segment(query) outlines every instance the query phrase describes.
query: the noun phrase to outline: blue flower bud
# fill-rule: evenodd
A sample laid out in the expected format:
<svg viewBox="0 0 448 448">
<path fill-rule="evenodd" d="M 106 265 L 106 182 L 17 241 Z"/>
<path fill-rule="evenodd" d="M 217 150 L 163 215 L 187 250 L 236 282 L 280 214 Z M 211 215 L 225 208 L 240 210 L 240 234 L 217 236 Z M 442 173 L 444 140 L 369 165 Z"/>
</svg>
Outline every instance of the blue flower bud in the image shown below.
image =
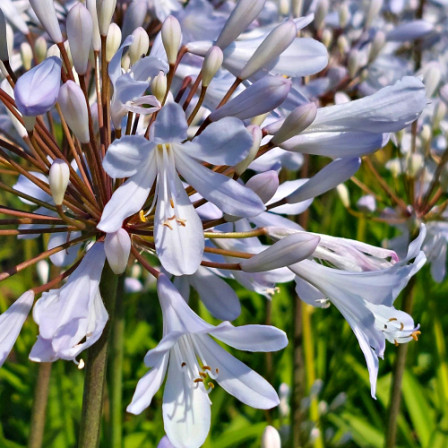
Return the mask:
<svg viewBox="0 0 448 448">
<path fill-rule="evenodd" d="M 34 116 L 42 114 L 51 109 L 57 100 L 61 79 L 61 60 L 56 57 L 50 57 L 21 76 L 18 80 L 15 87 L 14 92 L 17 109 L 24 115 L 29 116 Z"/>
</svg>

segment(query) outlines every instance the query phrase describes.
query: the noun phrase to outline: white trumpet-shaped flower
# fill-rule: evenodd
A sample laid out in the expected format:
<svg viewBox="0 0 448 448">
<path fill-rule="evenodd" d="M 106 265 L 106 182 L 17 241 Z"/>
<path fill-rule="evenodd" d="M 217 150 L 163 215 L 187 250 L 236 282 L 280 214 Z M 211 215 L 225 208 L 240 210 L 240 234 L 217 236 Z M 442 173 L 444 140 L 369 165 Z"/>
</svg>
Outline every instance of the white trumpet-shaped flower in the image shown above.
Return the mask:
<svg viewBox="0 0 448 448">
<path fill-rule="evenodd" d="M 269 383 L 247 366 L 235 358 L 209 337 L 212 336 L 235 348 L 250 351 L 276 351 L 286 346 L 287 340 L 285 333 L 271 326 L 257 325 L 234 327 L 227 321 L 215 327 L 205 322 L 190 309 L 179 293 L 166 276 L 161 274 L 158 279 L 158 293 L 164 320 L 164 336 L 158 346 L 147 353 L 144 364 L 152 368 L 139 382 L 128 411 L 137 414 L 143 411 L 151 402 L 154 395 L 161 386 L 167 373 L 167 377 L 163 400 L 163 414 L 165 430 L 172 444 L 178 448 L 192 448 L 201 446 L 207 436 L 210 425 L 210 404 L 209 393 L 214 387 L 213 380 L 241 401 L 255 408 L 268 409 L 278 405 L 279 401 L 278 395 Z"/>
</svg>

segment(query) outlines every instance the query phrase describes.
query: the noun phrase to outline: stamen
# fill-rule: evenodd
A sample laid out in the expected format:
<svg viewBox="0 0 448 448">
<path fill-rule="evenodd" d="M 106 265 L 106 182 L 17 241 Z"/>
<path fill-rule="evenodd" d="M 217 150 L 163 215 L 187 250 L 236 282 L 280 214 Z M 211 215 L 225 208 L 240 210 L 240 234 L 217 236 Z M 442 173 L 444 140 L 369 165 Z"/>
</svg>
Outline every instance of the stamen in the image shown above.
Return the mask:
<svg viewBox="0 0 448 448">
<path fill-rule="evenodd" d="M 140 221 L 145 223 L 146 221 L 147 223 L 147 220 L 144 213 L 143 208 L 141 211 L 140 209 L 139 216 Z"/>
<path fill-rule="evenodd" d="M 395 339 L 394 340 L 395 347 L 396 345 L 398 348 L 399 345 L 398 341 Z"/>
<path fill-rule="evenodd" d="M 181 364 L 181 368 L 185 367 L 186 366 L 186 362 L 182 362 Z"/>
<path fill-rule="evenodd" d="M 170 202 L 171 208 L 173 208 L 174 210 L 175 205 L 174 207 L 174 202 L 173 198 L 170 198 Z"/>
<path fill-rule="evenodd" d="M 413 341 L 418 341 L 418 337 L 421 333 L 421 331 L 418 330 L 414 331 L 412 334 L 411 332 L 411 337 L 415 340 Z"/>
<path fill-rule="evenodd" d="M 394 318 L 389 318 L 388 320 L 389 322 L 396 321 L 399 319 L 392 317 Z"/>
<path fill-rule="evenodd" d="M 163 225 L 167 227 L 171 230 L 173 230 L 173 228 L 169 222 L 167 221 L 169 220 L 165 220 L 163 223 Z"/>
<path fill-rule="evenodd" d="M 203 378 L 196 378 L 195 380 L 194 378 L 194 383 L 199 383 L 199 382 L 203 383 L 204 382 Z"/>
</svg>

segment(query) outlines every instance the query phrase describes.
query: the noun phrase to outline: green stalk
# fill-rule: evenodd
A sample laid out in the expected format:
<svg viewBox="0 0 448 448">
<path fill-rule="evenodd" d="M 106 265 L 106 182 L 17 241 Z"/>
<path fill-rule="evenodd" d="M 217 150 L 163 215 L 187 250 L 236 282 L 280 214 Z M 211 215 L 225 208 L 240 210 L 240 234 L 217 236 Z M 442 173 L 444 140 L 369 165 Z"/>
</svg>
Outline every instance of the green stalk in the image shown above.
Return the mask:
<svg viewBox="0 0 448 448">
<path fill-rule="evenodd" d="M 51 373 L 52 363 L 42 362 L 39 366 L 32 410 L 30 434 L 28 442 L 28 448 L 41 448 L 43 439 L 46 416 L 46 410 L 48 399 L 49 385 Z"/>
<path fill-rule="evenodd" d="M 106 261 L 103 271 L 100 284 L 100 291 L 109 315 L 109 320 L 99 340 L 89 348 L 86 366 L 83 401 L 83 405 L 78 448 L 97 448 L 99 444 L 104 390 L 106 374 L 106 365 L 108 344 L 110 329 L 110 323 L 113 319 L 117 289 L 117 283 L 118 276 L 114 274 Z"/>
<path fill-rule="evenodd" d="M 125 325 L 123 301 L 124 285 L 124 275 L 119 278 L 118 292 L 115 305 L 114 318 L 112 322 L 112 329 L 111 346 L 109 360 L 109 372 L 110 390 L 109 394 L 110 402 L 110 423 L 109 428 L 110 448 L 122 448 L 122 388 L 123 366 L 124 340 L 124 333 Z"/>
<path fill-rule="evenodd" d="M 312 387 L 315 381 L 315 369 L 313 344 L 312 325 L 311 319 L 312 307 L 305 302 L 301 302 L 302 310 L 302 324 L 304 348 L 304 352 L 306 375 L 306 392 L 309 396 Z M 313 444 L 315 448 L 323 448 L 324 446 L 319 420 L 318 400 L 316 396 L 312 396 L 310 403 L 310 418 L 311 420 L 319 430 L 318 434 Z"/>
<path fill-rule="evenodd" d="M 304 396 L 305 383 L 304 372 L 304 363 L 302 343 L 303 334 L 302 329 L 302 308 L 300 299 L 292 294 L 293 308 L 293 349 L 292 353 L 293 359 L 292 384 L 291 409 L 290 423 L 291 427 L 290 448 L 298 448 L 302 447 L 300 429 L 303 419 L 303 415 L 300 406 L 301 401 Z"/>
<path fill-rule="evenodd" d="M 390 397 L 388 410 L 386 434 L 385 444 L 385 448 L 395 448 L 396 444 L 397 428 L 397 419 L 400 411 L 401 399 L 401 389 L 407 354 L 408 344 L 401 344 L 397 350 L 397 354 L 392 374 L 392 385 L 390 393 Z M 405 289 L 402 310 L 411 315 L 415 290 L 415 277 L 412 277 Z"/>
</svg>

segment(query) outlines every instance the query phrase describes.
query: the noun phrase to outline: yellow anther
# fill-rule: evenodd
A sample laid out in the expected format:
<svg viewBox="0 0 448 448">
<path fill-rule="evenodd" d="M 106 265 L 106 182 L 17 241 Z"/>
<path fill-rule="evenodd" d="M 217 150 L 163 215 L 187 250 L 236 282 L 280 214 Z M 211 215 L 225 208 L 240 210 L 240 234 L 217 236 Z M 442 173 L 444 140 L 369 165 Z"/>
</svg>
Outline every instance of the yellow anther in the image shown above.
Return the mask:
<svg viewBox="0 0 448 448">
<path fill-rule="evenodd" d="M 397 318 L 396 318 L 392 317 L 394 318 L 389 318 L 388 320 L 389 322 L 396 321 L 397 321 Z"/>
<path fill-rule="evenodd" d="M 210 366 L 206 365 L 205 365 L 201 368 L 204 370 L 212 371 L 210 370 L 212 370 Z"/>
<path fill-rule="evenodd" d="M 394 339 L 394 343 L 396 347 L 397 346 L 398 347 L 399 345 L 398 341 Z"/>
<path fill-rule="evenodd" d="M 173 209 L 174 207 L 174 201 L 171 197 L 170 199 L 170 204 Z"/>
<path fill-rule="evenodd" d="M 140 209 L 139 216 L 140 220 L 143 222 L 147 222 L 147 220 L 144 213 L 143 208 L 141 211 Z"/>
<path fill-rule="evenodd" d="M 171 225 L 168 220 L 165 220 L 163 223 L 163 225 L 167 227 L 171 230 L 173 230 L 173 227 Z"/>
<path fill-rule="evenodd" d="M 204 380 L 207 376 L 207 374 L 203 372 L 199 372 L 200 377 L 204 378 Z"/>
<path fill-rule="evenodd" d="M 196 378 L 195 380 L 194 378 L 194 383 L 197 383 L 202 382 L 202 384 L 204 380 L 201 378 Z"/>
<path fill-rule="evenodd" d="M 215 370 L 216 374 L 220 373 L 219 372 L 219 370 L 217 367 Z"/>
<path fill-rule="evenodd" d="M 404 325 L 401 321 L 400 323 L 400 331 L 402 331 L 404 327 Z"/>
<path fill-rule="evenodd" d="M 210 383 L 209 381 L 208 386 L 210 389 L 214 389 L 215 385 L 211 382 Z"/>
<path fill-rule="evenodd" d="M 185 227 L 186 225 L 186 221 L 185 219 L 177 218 L 176 221 L 178 224 Z"/>
<path fill-rule="evenodd" d="M 415 331 L 411 334 L 411 337 L 415 340 L 413 341 L 418 341 L 418 337 L 421 333 L 422 332 L 417 330 Z"/>
</svg>

